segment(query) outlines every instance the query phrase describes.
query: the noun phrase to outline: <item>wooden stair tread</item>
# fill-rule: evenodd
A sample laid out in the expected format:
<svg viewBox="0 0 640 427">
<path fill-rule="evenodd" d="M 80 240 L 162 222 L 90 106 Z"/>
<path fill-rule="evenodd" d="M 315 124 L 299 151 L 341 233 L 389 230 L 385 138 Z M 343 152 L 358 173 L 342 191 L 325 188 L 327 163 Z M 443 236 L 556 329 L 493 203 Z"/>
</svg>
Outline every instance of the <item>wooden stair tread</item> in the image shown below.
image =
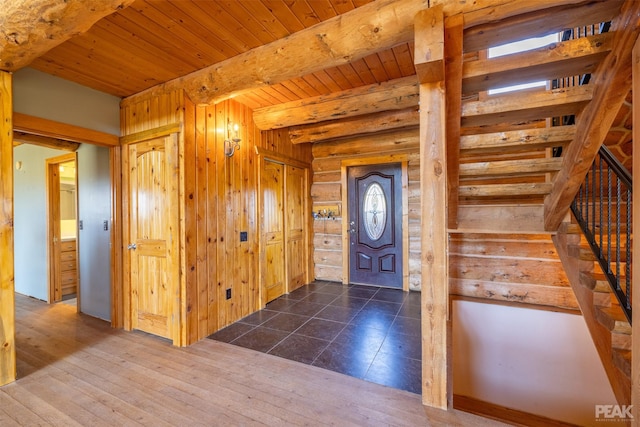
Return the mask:
<svg viewBox="0 0 640 427">
<path fill-rule="evenodd" d="M 467 102 L 462 104 L 462 127 L 477 126 L 505 123 L 509 123 L 560 116 L 578 114 L 591 99 L 593 95 L 593 87 L 586 85 L 543 91 L 532 91 L 528 93 L 514 93 L 501 96 L 491 96 L 487 100 Z"/>
<path fill-rule="evenodd" d="M 565 145 L 569 143 L 574 138 L 576 130 L 575 124 L 571 126 L 561 126 L 546 128 L 539 128 L 479 134 L 463 135 L 460 139 L 460 148 L 461 156 L 472 154 L 490 154 L 494 153 L 499 154 L 522 151 L 527 151 Z"/>
<path fill-rule="evenodd" d="M 571 245 L 569 249 L 571 255 L 581 260 L 590 261 L 598 261 L 596 256 L 589 245 L 585 243 L 582 243 L 578 245 Z M 621 263 L 625 264 L 627 253 L 626 249 L 621 248 L 620 253 L 621 259 Z M 605 251 L 606 254 L 606 248 Z"/>
<path fill-rule="evenodd" d="M 622 310 L 619 306 L 613 305 L 610 307 L 599 307 L 595 309 L 596 316 L 599 322 L 613 333 L 626 334 L 631 334 L 631 326 L 628 322 Z"/>
<path fill-rule="evenodd" d="M 460 197 L 498 197 L 542 195 L 546 195 L 550 193 L 552 187 L 552 183 L 533 183 L 531 184 L 492 184 L 482 185 L 460 186 L 459 189 L 459 193 Z"/>
<path fill-rule="evenodd" d="M 612 353 L 612 357 L 615 365 L 626 375 L 631 378 L 631 362 L 632 352 L 629 350 L 614 348 Z"/>
<path fill-rule="evenodd" d="M 611 287 L 606 277 L 603 273 L 589 272 L 580 272 L 580 278 L 581 284 L 594 292 L 601 293 L 611 293 Z"/>
<path fill-rule="evenodd" d="M 467 94 L 536 81 L 549 80 L 561 76 L 583 75 L 591 72 L 611 49 L 613 33 L 609 32 L 559 42 L 539 48 L 523 52 L 498 57 L 465 62 L 463 65 L 462 86 L 463 93 Z"/>
<path fill-rule="evenodd" d="M 459 175 L 461 179 L 471 177 L 506 176 L 514 176 L 512 175 L 523 176 L 533 174 L 541 174 L 560 171 L 562 160 L 561 158 L 550 158 L 530 159 L 499 161 L 492 161 L 468 163 L 459 164 Z"/>
</svg>

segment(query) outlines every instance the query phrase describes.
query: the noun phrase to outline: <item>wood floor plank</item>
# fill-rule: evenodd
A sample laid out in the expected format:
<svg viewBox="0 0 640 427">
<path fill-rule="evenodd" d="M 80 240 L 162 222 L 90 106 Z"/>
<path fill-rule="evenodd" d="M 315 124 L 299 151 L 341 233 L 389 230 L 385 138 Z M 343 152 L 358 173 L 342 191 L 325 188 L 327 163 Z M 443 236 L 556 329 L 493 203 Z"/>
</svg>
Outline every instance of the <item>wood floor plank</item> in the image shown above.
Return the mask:
<svg viewBox="0 0 640 427">
<path fill-rule="evenodd" d="M 497 422 L 458 411 L 443 411 L 423 407 L 418 395 L 368 382 L 297 362 L 211 340 L 204 340 L 186 348 L 174 348 L 169 341 L 140 332 L 112 329 L 106 322 L 76 313 L 74 306 L 49 305 L 33 299 L 16 296 L 16 336 L 19 380 L 0 389 L 0 424 L 5 425 L 103 426 L 118 425 L 314 425 L 475 426 L 495 426 Z"/>
<path fill-rule="evenodd" d="M 22 425 L 37 426 L 46 425 L 44 420 L 20 403 L 7 394 L 0 393 L 0 425 L 5 426 Z"/>
</svg>

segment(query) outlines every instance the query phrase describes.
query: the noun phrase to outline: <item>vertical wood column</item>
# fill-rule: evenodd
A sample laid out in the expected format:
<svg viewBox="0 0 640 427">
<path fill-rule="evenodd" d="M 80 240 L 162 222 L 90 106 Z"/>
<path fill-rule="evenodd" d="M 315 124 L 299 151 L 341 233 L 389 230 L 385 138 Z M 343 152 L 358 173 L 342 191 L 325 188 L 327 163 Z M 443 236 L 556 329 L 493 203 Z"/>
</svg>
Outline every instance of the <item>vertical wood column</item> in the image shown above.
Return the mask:
<svg viewBox="0 0 640 427">
<path fill-rule="evenodd" d="M 0 386 L 15 381 L 16 375 L 15 324 L 14 272 L 13 217 L 13 152 L 12 97 L 12 74 L 0 71 Z"/>
<path fill-rule="evenodd" d="M 640 419 L 640 290 L 640 272 L 634 268 L 632 279 L 632 343 L 631 378 L 631 402 L 633 409 L 634 420 Z M 632 84 L 633 108 L 632 113 L 633 133 L 633 170 L 636 171 L 635 177 L 640 173 L 640 52 L 640 37 L 635 43 L 632 54 Z M 636 183 L 634 178 L 632 194 L 632 230 L 640 228 L 640 183 Z M 632 245 L 632 266 L 640 265 L 640 239 L 634 239 Z"/>
<path fill-rule="evenodd" d="M 422 401 L 424 405 L 447 410 L 450 402 L 449 365 L 448 291 L 449 281 L 448 273 L 447 202 L 446 139 L 445 131 L 446 119 L 444 68 L 444 21 L 442 5 L 421 11 L 416 15 L 415 28 L 415 64 L 420 82 L 420 129 L 422 250 L 421 262 L 422 276 L 421 307 L 422 313 Z"/>
</svg>

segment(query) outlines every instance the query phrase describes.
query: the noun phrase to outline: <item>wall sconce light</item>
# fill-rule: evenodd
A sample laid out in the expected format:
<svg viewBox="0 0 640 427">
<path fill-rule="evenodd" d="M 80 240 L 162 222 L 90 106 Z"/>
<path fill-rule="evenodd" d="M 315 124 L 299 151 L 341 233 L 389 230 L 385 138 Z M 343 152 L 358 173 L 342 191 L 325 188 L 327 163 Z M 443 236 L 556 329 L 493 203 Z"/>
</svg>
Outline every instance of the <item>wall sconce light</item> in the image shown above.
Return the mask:
<svg viewBox="0 0 640 427">
<path fill-rule="evenodd" d="M 239 128 L 238 124 L 231 123 L 228 119 L 227 130 L 227 139 L 225 139 L 224 144 L 225 156 L 230 157 L 234 155 L 235 151 L 240 149 L 240 145 L 241 139 L 239 136 Z"/>
</svg>

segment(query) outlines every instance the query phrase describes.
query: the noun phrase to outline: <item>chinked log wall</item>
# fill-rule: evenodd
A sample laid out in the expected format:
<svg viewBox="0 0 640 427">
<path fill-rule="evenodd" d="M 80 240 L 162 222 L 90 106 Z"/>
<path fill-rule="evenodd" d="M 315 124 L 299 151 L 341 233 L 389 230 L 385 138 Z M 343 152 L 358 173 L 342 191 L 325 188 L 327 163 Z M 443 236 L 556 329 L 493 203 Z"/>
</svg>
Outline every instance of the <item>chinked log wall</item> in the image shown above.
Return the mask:
<svg viewBox="0 0 640 427">
<path fill-rule="evenodd" d="M 184 237 L 182 270 L 185 277 L 182 306 L 184 344 L 193 343 L 259 309 L 258 245 L 257 188 L 258 177 L 256 147 L 305 163 L 311 164 L 311 148 L 308 144 L 294 145 L 290 142 L 287 129 L 261 132 L 253 123 L 252 110 L 232 100 L 209 106 L 195 106 L 180 90 L 148 99 L 133 98 L 123 101 L 121 107 L 122 132 L 123 136 L 177 123 L 182 124 L 184 135 L 184 157 L 180 166 L 184 179 Z M 224 154 L 223 145 L 228 121 L 240 124 L 241 149 L 228 159 Z M 240 231 L 248 232 L 247 242 L 240 242 Z M 231 289 L 231 299 L 226 299 L 226 289 Z"/>
<path fill-rule="evenodd" d="M 341 161 L 363 158 L 373 158 L 392 155 L 404 155 L 408 157 L 409 256 L 409 289 L 419 290 L 421 282 L 420 263 L 420 183 L 419 136 L 418 127 L 389 132 L 365 135 L 338 140 L 313 144 L 313 182 L 311 193 L 314 206 L 331 205 L 342 205 Z M 342 233 L 342 223 L 346 218 L 341 220 L 314 220 L 314 251 L 315 277 L 319 279 L 343 282 L 342 262 L 343 258 Z"/>
</svg>

